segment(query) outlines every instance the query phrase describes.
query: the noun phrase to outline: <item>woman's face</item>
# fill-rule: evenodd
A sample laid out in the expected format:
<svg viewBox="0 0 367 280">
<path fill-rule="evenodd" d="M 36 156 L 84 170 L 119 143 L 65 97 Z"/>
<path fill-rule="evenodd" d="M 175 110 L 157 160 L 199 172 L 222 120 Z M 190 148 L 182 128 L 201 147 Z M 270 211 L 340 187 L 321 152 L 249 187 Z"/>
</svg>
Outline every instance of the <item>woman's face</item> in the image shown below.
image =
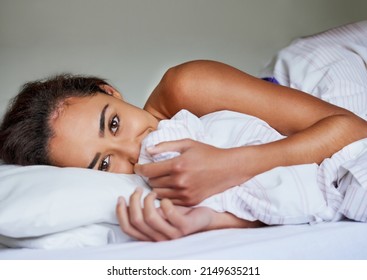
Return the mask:
<svg viewBox="0 0 367 280">
<path fill-rule="evenodd" d="M 124 173 L 128 174 L 133 173 L 134 164 L 137 163 L 142 139 L 150 132 L 156 129 L 158 123 L 157 119 L 147 112 L 123 101 L 118 94 L 110 95 L 98 93 L 97 95 L 89 97 L 73 97 L 68 99 L 62 107 L 51 120 L 51 125 L 56 135 L 50 140 L 49 145 L 50 154 L 53 164 L 63 167 L 80 167 L 112 172 L 115 173 Z"/>
</svg>

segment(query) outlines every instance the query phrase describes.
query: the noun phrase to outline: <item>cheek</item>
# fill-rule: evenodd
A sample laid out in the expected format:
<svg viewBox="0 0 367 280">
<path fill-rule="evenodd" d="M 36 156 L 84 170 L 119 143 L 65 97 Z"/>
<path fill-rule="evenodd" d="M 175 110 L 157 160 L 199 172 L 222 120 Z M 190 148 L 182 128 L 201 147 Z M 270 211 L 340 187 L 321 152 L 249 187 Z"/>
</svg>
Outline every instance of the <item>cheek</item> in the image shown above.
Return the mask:
<svg viewBox="0 0 367 280">
<path fill-rule="evenodd" d="M 117 169 L 112 171 L 113 173 L 128 174 L 134 174 L 134 165 L 133 165 L 129 162 L 125 161 L 127 162 L 122 163 Z"/>
</svg>

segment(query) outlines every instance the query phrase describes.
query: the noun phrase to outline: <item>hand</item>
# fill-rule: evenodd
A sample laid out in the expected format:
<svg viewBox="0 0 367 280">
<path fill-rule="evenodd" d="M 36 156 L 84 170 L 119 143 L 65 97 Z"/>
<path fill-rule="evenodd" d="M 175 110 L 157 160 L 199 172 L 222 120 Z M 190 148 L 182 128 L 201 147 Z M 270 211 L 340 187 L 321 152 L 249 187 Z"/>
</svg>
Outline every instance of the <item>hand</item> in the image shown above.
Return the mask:
<svg viewBox="0 0 367 280">
<path fill-rule="evenodd" d="M 142 189 L 137 189 L 130 198 L 129 207 L 126 204 L 125 200 L 121 197 L 116 208 L 116 212 L 122 231 L 134 238 L 144 241 L 161 241 L 174 239 L 194 233 L 204 231 L 215 229 L 235 227 L 256 227 L 262 224 L 258 222 L 250 222 L 239 219 L 228 213 L 218 213 L 206 207 L 190 208 L 174 205 L 167 199 L 161 200 L 161 208 L 155 208 L 154 203 L 156 196 L 153 192 L 147 195 L 144 201 L 144 208 L 141 207 L 141 201 Z"/>
<path fill-rule="evenodd" d="M 160 162 L 135 166 L 135 173 L 149 178 L 149 184 L 157 194 L 159 198 L 170 198 L 174 204 L 189 206 L 195 205 L 211 195 L 221 192 L 239 183 L 244 181 L 244 172 L 239 172 L 240 165 L 237 160 L 238 152 L 234 154 L 232 149 L 221 149 L 189 139 L 165 142 L 159 144 L 148 151 L 152 155 L 170 151 L 175 151 L 180 153 L 181 155 L 172 159 Z"/>
<path fill-rule="evenodd" d="M 209 208 L 192 209 L 180 206 L 174 206 L 169 200 L 165 199 L 161 201 L 161 208 L 157 208 L 153 205 L 156 195 L 153 191 L 144 198 L 144 207 L 141 207 L 141 203 L 142 189 L 139 188 L 131 195 L 128 207 L 124 198 L 120 198 L 116 208 L 116 212 L 120 226 L 123 232 L 139 240 L 146 241 L 161 241 L 175 239 L 205 229 L 210 223 L 211 217 L 208 212 Z"/>
</svg>

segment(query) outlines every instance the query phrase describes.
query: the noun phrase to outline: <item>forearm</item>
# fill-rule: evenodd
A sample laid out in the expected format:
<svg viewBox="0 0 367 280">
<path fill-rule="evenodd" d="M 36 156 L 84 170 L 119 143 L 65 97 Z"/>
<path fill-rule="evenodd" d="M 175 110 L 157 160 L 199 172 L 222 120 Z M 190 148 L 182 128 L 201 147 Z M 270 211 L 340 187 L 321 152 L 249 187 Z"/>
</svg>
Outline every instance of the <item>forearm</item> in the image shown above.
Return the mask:
<svg viewBox="0 0 367 280">
<path fill-rule="evenodd" d="M 352 114 L 347 114 L 343 115 L 334 115 L 324 118 L 308 128 L 304 130 L 289 136 L 282 144 L 284 152 L 284 160 L 286 165 L 301 163 L 310 163 L 314 162 L 319 163 L 325 158 L 329 157 L 347 145 L 353 142 L 367 137 L 367 122 L 364 120 Z"/>
<path fill-rule="evenodd" d="M 253 228 L 265 226 L 262 222 L 258 221 L 250 221 L 241 219 L 228 212 L 219 213 L 212 210 L 208 213 L 210 213 L 210 221 L 209 225 L 205 228 L 204 227 L 203 231 L 219 229 L 232 228 Z"/>
<path fill-rule="evenodd" d="M 239 165 L 243 170 L 235 183 L 240 183 L 256 175 L 278 166 L 285 166 L 308 163 L 319 163 L 325 158 L 329 157 L 333 154 L 347 145 L 360 139 L 367 137 L 367 122 L 351 114 L 344 115 L 334 115 L 321 120 L 304 130 L 293 134 L 284 139 L 270 143 L 256 146 L 237 148 L 232 150 L 233 158 L 233 165 L 238 167 L 236 169 L 237 173 Z"/>
</svg>

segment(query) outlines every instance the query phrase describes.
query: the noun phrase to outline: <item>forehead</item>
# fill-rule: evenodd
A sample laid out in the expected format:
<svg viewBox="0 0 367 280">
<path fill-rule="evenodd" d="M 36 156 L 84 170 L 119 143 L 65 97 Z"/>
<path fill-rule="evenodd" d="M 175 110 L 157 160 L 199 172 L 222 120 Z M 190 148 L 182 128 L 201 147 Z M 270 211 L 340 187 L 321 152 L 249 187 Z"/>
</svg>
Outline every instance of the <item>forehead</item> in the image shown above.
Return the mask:
<svg viewBox="0 0 367 280">
<path fill-rule="evenodd" d="M 87 167 L 90 155 L 93 151 L 93 141 L 98 137 L 99 125 L 99 119 L 102 108 L 109 100 L 107 95 L 98 94 L 94 96 L 82 97 L 75 97 L 69 98 L 60 104 L 50 120 L 50 125 L 55 135 L 50 139 L 49 146 L 50 156 L 52 161 L 55 165 L 62 166 Z"/>
<path fill-rule="evenodd" d="M 105 104 L 116 102 L 116 98 L 114 98 L 109 95 L 100 93 L 97 93 L 94 95 L 82 97 L 70 97 L 63 100 L 59 102 L 59 103 L 50 117 L 50 126 L 53 128 L 60 123 L 69 122 L 72 118 L 74 121 L 81 120 L 87 120 L 94 115 L 99 112 L 100 113 Z"/>
<path fill-rule="evenodd" d="M 95 95 L 82 97 L 69 97 L 63 100 L 62 100 L 58 103 L 54 113 L 55 114 L 54 119 L 55 119 L 61 115 L 66 111 L 73 113 L 78 111 L 84 107 L 91 107 L 98 106 L 98 99 L 101 99 L 100 94 Z"/>
</svg>

